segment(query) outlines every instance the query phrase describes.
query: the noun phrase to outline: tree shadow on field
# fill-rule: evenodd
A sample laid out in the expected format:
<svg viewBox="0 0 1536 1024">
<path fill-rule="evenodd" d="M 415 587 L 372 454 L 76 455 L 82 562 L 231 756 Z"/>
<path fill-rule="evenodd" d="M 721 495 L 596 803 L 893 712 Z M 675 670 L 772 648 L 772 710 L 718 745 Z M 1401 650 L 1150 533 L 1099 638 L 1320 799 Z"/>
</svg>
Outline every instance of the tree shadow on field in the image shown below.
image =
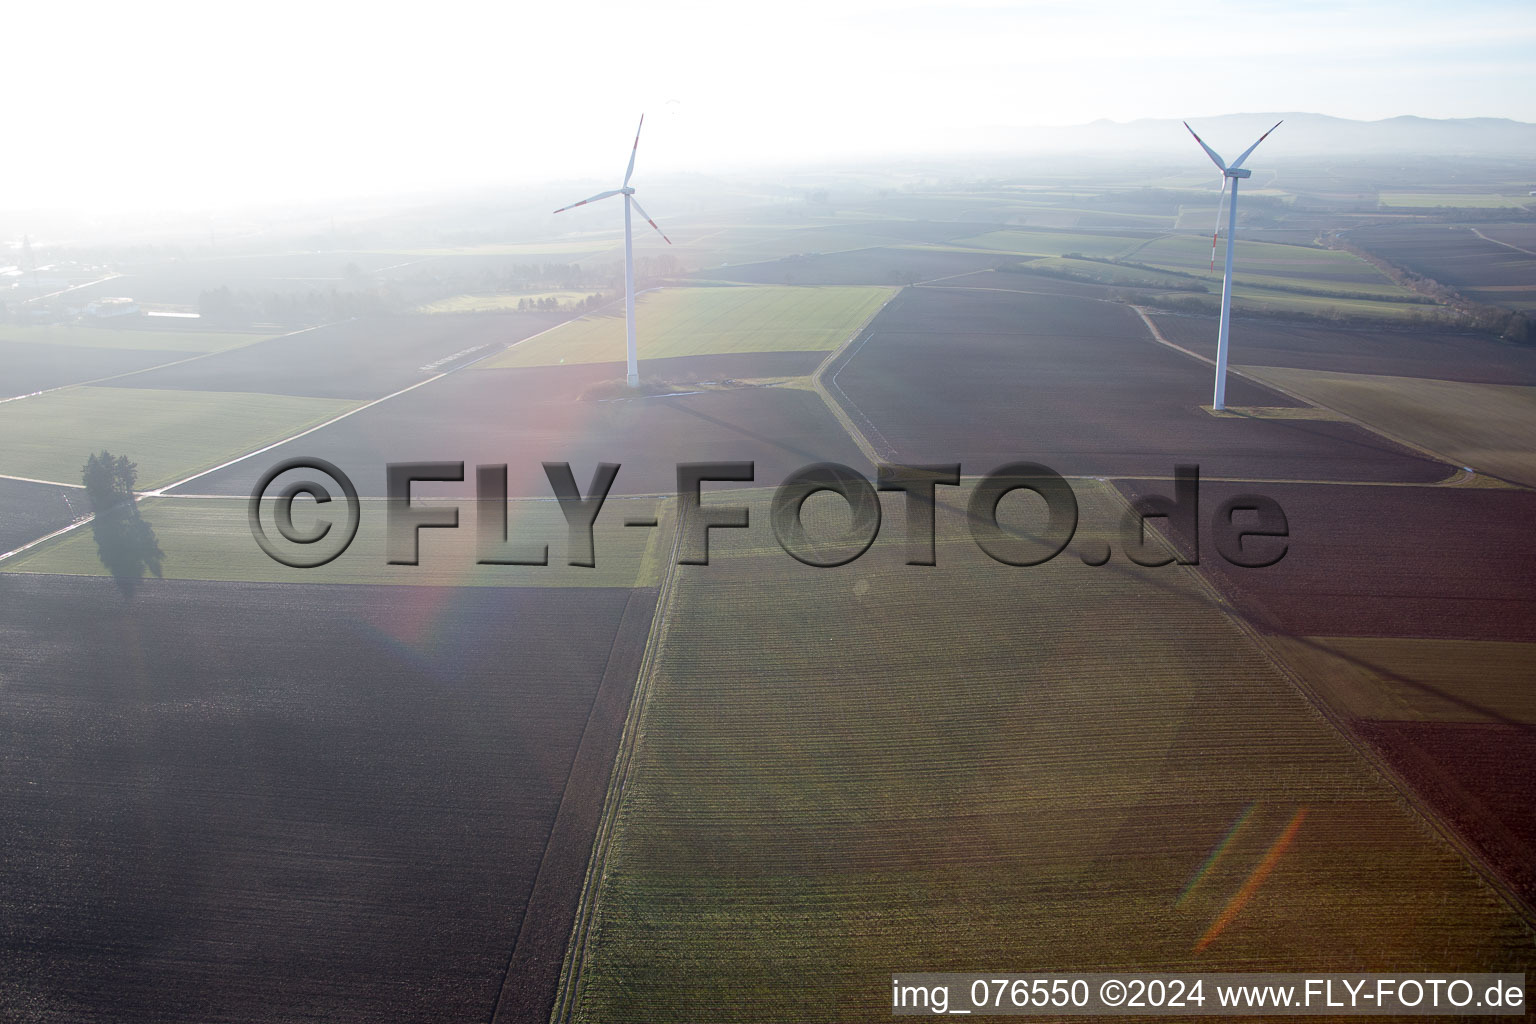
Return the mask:
<svg viewBox="0 0 1536 1024">
<path fill-rule="evenodd" d="M 123 456 L 114 457 L 106 450 L 90 456 L 83 470 L 83 481 L 94 512 L 92 528 L 101 562 L 107 568 L 125 599 L 130 598 L 147 571 L 158 578 L 162 576 L 163 553 L 150 525 L 140 517 L 133 489 L 136 478 L 136 465 Z"/>
</svg>

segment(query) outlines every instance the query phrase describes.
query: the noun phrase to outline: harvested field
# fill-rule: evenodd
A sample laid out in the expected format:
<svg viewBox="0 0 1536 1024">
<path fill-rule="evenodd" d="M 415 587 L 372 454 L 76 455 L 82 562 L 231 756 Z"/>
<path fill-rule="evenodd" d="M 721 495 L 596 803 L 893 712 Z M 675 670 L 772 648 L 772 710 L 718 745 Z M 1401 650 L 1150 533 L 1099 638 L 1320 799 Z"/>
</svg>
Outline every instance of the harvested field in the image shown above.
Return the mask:
<svg viewBox="0 0 1536 1024">
<path fill-rule="evenodd" d="M 98 386 L 69 388 L 0 405 L 0 435 L 7 440 L 0 452 L 0 473 L 63 482 L 78 480 L 86 457 L 104 448 L 137 462 L 139 489 L 152 489 L 280 439 L 346 411 L 357 403 L 276 395 L 134 389 Z"/>
<path fill-rule="evenodd" d="M 751 540 L 723 535 L 709 567 L 679 567 L 598 889 L 595 915 L 576 977 L 576 1020 L 887 1020 L 887 975 L 900 964 L 964 971 L 1002 959 L 1068 970 L 1381 970 L 1406 961 L 1477 966 L 1529 963 L 1533 944 L 1526 929 L 1304 701 L 1181 569 L 1092 568 L 1069 556 L 1028 570 L 991 563 L 968 541 L 941 543 L 937 568 L 911 568 L 875 552 L 841 569 L 810 570 L 779 554 L 741 553 Z M 1274 872 L 1224 928 L 1213 927 L 1289 823 L 1301 823 Z M 1073 484 L 1087 519 L 1112 518 L 1119 503 L 1092 481 Z M 1083 642 L 1085 623 L 1114 641 Z M 964 521 L 955 501 L 940 518 Z"/>
<path fill-rule="evenodd" d="M 704 279 L 759 284 L 806 285 L 901 285 L 993 268 L 1007 258 L 996 254 L 911 248 L 886 248 L 882 247 L 783 258 L 773 261 L 701 270 L 691 276 Z"/>
<path fill-rule="evenodd" d="M 12 550 L 30 541 L 66 526 L 75 519 L 90 513 L 89 505 L 81 488 L 41 484 L 0 478 L 0 553 Z"/>
<path fill-rule="evenodd" d="M 922 288 L 907 290 L 891 304 L 833 370 L 833 381 L 872 440 L 898 462 L 962 462 L 977 474 L 1019 458 L 1040 461 L 1063 475 L 1168 475 L 1176 462 L 1196 462 L 1207 477 L 1436 481 L 1449 476 L 1451 468 L 1419 456 L 1351 424 L 1327 421 L 1212 417 L 1200 407 L 1210 401 L 1211 369 L 1154 341 L 1136 313 L 1124 306 L 1064 297 Z M 1298 404 L 1266 388 L 1232 378 L 1227 391 L 1230 405 L 1262 407 Z"/>
<path fill-rule="evenodd" d="M 1263 631 L 1284 636 L 1364 636 L 1536 642 L 1536 531 L 1536 493 L 1522 490 L 1349 486 L 1265 483 L 1261 486 L 1203 481 L 1200 498 L 1202 515 L 1209 516 L 1234 494 L 1257 491 L 1279 502 L 1287 515 L 1290 533 L 1288 552 L 1278 564 L 1261 570 L 1231 567 L 1204 541 L 1201 567 L 1253 625 Z M 1170 493 L 1170 483 L 1122 483 L 1125 493 Z"/>
<path fill-rule="evenodd" d="M 1285 324 L 1238 318 L 1233 319 L 1230 356 L 1234 363 L 1357 374 L 1370 373 L 1491 384 L 1536 385 L 1536 349 L 1504 342 L 1487 335 L 1461 334 L 1419 329 L 1355 328 Z M 1167 340 L 1214 359 L 1218 324 L 1214 317 L 1155 314 L 1153 319 Z"/>
<path fill-rule="evenodd" d="M 776 481 L 809 462 L 835 461 L 857 466 L 865 460 L 818 395 L 802 387 L 746 386 L 634 398 L 609 396 L 622 392 L 622 366 L 584 365 L 464 371 L 380 404 L 291 443 L 192 482 L 184 490 L 190 493 L 247 495 L 264 469 L 289 456 L 312 455 L 330 460 L 353 477 L 361 494 L 383 496 L 385 464 L 406 461 L 465 461 L 469 479 L 462 484 L 425 485 L 420 494 L 471 495 L 475 464 L 509 464 L 509 491 L 515 496 L 549 497 L 551 493 L 540 462 L 567 461 L 584 489 L 597 462 L 614 462 L 622 465 L 613 494 L 675 493 L 677 462 L 756 460 L 758 480 Z M 757 356 L 716 357 L 718 370 L 702 379 L 751 376 Z M 772 354 L 759 368 L 807 365 L 805 354 Z M 667 360 L 642 363 L 642 374 L 669 377 Z M 697 371 L 707 370 L 711 360 L 700 357 L 683 363 Z M 608 400 L 581 397 L 595 391 Z"/>
<path fill-rule="evenodd" d="M 7 785 L 0 797 L 0 1016 L 12 1021 L 126 1022 L 488 1020 L 514 950 L 560 947 L 566 935 L 654 592 L 484 588 L 472 590 L 150 583 L 127 604 L 107 581 L 8 576 L 0 579 L 7 710 L 0 727 Z M 509 982 L 503 1001 L 522 1007 L 513 1020 L 546 1021 L 554 980 L 545 958 Z"/>
<path fill-rule="evenodd" d="M 687 356 L 783 351 L 830 351 L 848 339 L 894 292 L 889 288 L 859 287 L 742 287 L 671 288 L 648 292 L 637 298 L 637 347 L 640 360 Z M 615 312 L 587 315 L 478 365 L 486 369 L 625 361 L 625 321 L 622 306 Z"/>
<path fill-rule="evenodd" d="M 1418 378 L 1245 366 L 1246 374 L 1346 414 L 1385 433 L 1441 454 L 1449 461 L 1516 482 L 1536 486 L 1536 452 L 1531 444 L 1536 435 L 1536 387 L 1498 384 L 1478 384 Z"/>
<path fill-rule="evenodd" d="M 566 318 L 559 314 L 504 313 L 480 315 L 405 316 L 358 319 L 301 332 L 179 365 L 117 379 L 110 386 L 217 392 L 243 392 L 327 398 L 360 399 L 377 398 L 474 359 L 490 355 L 499 348 L 554 326 Z"/>
</svg>

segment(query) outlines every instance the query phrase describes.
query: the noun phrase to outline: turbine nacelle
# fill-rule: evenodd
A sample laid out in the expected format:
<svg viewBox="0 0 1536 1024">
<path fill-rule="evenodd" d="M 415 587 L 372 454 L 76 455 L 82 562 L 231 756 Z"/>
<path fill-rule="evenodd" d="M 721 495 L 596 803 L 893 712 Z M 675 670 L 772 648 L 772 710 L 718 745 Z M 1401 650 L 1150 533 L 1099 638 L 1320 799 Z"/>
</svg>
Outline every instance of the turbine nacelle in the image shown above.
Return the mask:
<svg viewBox="0 0 1536 1024">
<path fill-rule="evenodd" d="M 1229 168 L 1224 171 L 1224 175 L 1229 178 L 1244 179 L 1251 177 L 1252 172 L 1248 169 L 1238 168 Z"/>
</svg>

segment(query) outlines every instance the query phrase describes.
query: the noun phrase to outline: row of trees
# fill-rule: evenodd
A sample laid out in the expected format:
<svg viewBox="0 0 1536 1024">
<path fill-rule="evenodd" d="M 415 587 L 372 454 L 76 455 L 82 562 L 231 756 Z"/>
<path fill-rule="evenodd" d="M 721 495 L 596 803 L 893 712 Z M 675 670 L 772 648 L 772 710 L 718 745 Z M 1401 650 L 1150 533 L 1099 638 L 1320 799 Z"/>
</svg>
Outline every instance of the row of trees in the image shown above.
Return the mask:
<svg viewBox="0 0 1536 1024">
<path fill-rule="evenodd" d="M 1536 343 L 1536 322 L 1527 314 L 1508 308 L 1473 301 L 1442 282 L 1400 266 L 1353 242 L 1340 232 L 1332 232 L 1320 239 L 1329 247 L 1348 252 L 1372 264 L 1396 283 L 1455 311 L 1456 325 L 1494 334 L 1505 340 L 1528 344 Z"/>
</svg>

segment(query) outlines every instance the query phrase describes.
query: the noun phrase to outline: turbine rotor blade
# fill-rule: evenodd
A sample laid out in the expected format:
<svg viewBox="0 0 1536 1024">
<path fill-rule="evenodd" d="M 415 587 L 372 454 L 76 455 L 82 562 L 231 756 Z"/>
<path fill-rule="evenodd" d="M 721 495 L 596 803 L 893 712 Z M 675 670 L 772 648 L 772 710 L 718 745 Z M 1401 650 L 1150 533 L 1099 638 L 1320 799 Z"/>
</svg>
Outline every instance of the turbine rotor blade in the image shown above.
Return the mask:
<svg viewBox="0 0 1536 1024">
<path fill-rule="evenodd" d="M 558 209 L 553 212 L 557 213 L 571 209 L 620 194 L 622 190 L 609 190 L 584 199 L 580 201 Z"/>
<path fill-rule="evenodd" d="M 1210 268 L 1213 272 L 1215 263 L 1222 208 L 1225 195 L 1225 183 L 1227 179 L 1224 174 L 1221 183 L 1221 187 L 1219 196 L 1215 227 L 1213 229 L 1213 233 Z"/>
<path fill-rule="evenodd" d="M 631 154 L 622 185 L 627 186 L 633 173 L 637 152 L 640 133 L 643 126 L 644 115 L 642 114 L 640 120 Z"/>
<path fill-rule="evenodd" d="M 634 208 L 663 238 L 670 245 L 672 244 L 669 239 L 656 223 L 644 210 L 631 194 L 630 201 Z"/>
<path fill-rule="evenodd" d="M 1278 122 L 1267 131 L 1252 145 L 1233 163 L 1232 167 L 1240 167 L 1245 159 L 1284 121 Z"/>
<path fill-rule="evenodd" d="M 1197 135 L 1185 120 L 1184 124 L 1186 128 L 1195 139 L 1217 167 L 1225 174 L 1227 166 L 1222 160 L 1220 156 Z"/>
</svg>

